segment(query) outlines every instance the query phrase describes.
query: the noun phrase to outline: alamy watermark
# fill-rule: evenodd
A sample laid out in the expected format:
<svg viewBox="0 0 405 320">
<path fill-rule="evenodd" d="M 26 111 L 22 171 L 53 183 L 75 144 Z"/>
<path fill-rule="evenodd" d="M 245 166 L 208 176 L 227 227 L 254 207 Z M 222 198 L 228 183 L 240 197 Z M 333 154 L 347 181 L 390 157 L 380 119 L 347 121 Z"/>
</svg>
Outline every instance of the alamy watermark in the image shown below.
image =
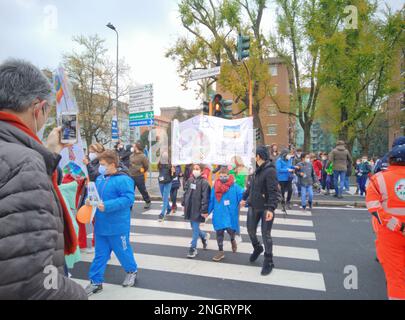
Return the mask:
<svg viewBox="0 0 405 320">
<path fill-rule="evenodd" d="M 57 30 L 58 26 L 58 10 L 56 6 L 54 5 L 46 5 L 43 9 L 43 14 L 44 18 L 43 23 L 43 27 L 44 31 L 49 32 L 51 32 Z"/>
<path fill-rule="evenodd" d="M 346 30 L 357 30 L 358 28 L 358 11 L 357 7 L 353 5 L 345 6 L 344 13 L 347 14 L 347 15 L 344 20 L 344 26 Z"/>
<path fill-rule="evenodd" d="M 55 266 L 51 265 L 47 266 L 46 266 L 43 272 L 43 273 L 47 275 L 44 280 L 43 284 L 45 289 L 48 290 L 57 290 L 58 288 L 58 270 Z"/>
<path fill-rule="evenodd" d="M 347 290 L 358 290 L 359 286 L 358 285 L 358 270 L 356 266 L 351 265 L 344 267 L 344 274 L 347 275 L 344 280 L 344 288 Z"/>
</svg>

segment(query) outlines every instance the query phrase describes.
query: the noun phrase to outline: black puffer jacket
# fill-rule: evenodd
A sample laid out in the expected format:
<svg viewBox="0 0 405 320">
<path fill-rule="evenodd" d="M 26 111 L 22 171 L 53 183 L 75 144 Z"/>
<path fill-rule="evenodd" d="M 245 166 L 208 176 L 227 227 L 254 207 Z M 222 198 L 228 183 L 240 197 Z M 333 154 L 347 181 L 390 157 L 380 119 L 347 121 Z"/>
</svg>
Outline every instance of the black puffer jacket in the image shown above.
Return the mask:
<svg viewBox="0 0 405 320">
<path fill-rule="evenodd" d="M 208 213 L 211 189 L 209 184 L 204 178 L 200 177 L 198 179 L 191 177 L 187 182 L 186 186 L 182 205 L 184 206 L 185 219 L 190 221 L 199 222 L 203 222 L 206 220 L 200 215 Z"/>
<path fill-rule="evenodd" d="M 277 208 L 281 200 L 281 193 L 279 187 L 279 183 L 277 178 L 276 169 L 274 165 L 271 161 L 267 161 L 261 166 L 257 168 L 255 174 L 251 178 L 248 184 L 248 187 L 244 195 L 244 199 L 248 199 L 247 200 L 248 205 L 254 209 L 262 211 L 267 210 L 274 212 Z"/>
<path fill-rule="evenodd" d="M 84 289 L 79 285 L 64 276 L 64 226 L 62 209 L 51 181 L 51 175 L 55 171 L 60 160 L 60 155 L 53 154 L 22 131 L 6 122 L 0 121 L 0 299 L 27 300 L 43 300 L 47 299 L 60 300 L 87 299 Z M 47 266 L 53 266 L 57 268 L 57 289 L 46 290 L 44 283 L 47 276 L 44 272 Z"/>
</svg>

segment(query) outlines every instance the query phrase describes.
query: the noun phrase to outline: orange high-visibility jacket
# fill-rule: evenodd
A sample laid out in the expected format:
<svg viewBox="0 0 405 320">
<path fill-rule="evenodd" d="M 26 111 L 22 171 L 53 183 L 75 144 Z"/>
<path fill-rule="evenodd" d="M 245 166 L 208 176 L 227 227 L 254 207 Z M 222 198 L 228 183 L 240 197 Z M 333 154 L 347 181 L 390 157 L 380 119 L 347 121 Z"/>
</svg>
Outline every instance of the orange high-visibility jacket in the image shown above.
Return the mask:
<svg viewBox="0 0 405 320">
<path fill-rule="evenodd" d="M 371 178 L 367 191 L 366 201 L 369 212 L 373 213 L 377 212 L 382 218 L 389 216 L 394 216 L 402 222 L 405 222 L 405 166 L 399 166 L 391 165 L 387 171 L 378 173 Z"/>
</svg>

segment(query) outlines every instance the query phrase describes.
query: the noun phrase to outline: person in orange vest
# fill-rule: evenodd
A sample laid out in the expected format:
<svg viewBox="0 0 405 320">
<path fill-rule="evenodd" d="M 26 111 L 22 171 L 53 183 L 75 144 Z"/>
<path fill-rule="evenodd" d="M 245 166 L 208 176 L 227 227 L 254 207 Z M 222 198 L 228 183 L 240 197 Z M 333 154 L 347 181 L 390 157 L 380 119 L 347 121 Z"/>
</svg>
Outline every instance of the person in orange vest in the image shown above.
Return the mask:
<svg viewBox="0 0 405 320">
<path fill-rule="evenodd" d="M 405 300 L 405 145 L 395 147 L 390 153 L 389 158 L 390 167 L 386 171 L 378 173 L 371 178 L 367 191 L 366 201 L 368 210 L 373 216 L 373 226 L 377 235 L 376 246 L 378 258 L 384 270 L 387 282 L 388 296 L 390 300 Z"/>
</svg>

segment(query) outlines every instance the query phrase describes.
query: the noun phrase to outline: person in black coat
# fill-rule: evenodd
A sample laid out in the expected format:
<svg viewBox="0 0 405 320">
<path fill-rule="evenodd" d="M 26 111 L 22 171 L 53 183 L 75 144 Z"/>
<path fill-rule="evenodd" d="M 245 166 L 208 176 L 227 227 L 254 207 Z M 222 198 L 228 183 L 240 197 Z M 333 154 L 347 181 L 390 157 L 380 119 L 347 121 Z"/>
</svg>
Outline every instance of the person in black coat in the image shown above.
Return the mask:
<svg viewBox="0 0 405 320">
<path fill-rule="evenodd" d="M 271 232 L 275 216 L 275 211 L 281 201 L 281 194 L 275 166 L 270 160 L 269 154 L 267 148 L 263 147 L 258 147 L 256 153 L 257 170 L 249 182 L 248 187 L 244 195 L 241 205 L 243 207 L 248 204 L 249 208 L 247 224 L 248 231 L 254 250 L 250 258 L 251 263 L 255 262 L 265 250 L 265 257 L 262 272 L 263 276 L 269 275 L 272 271 L 274 267 L 273 256 L 273 244 Z M 262 227 L 262 234 L 264 245 L 264 249 L 257 237 L 257 228 L 260 220 Z"/>
<path fill-rule="evenodd" d="M 191 245 L 188 256 L 191 259 L 196 257 L 198 253 L 197 250 L 198 237 L 202 240 L 204 250 L 207 249 L 209 236 L 210 235 L 200 230 L 200 224 L 204 222 L 208 216 L 209 202 L 211 190 L 209 183 L 202 176 L 203 169 L 202 165 L 195 164 L 193 168 L 192 177 L 187 182 L 184 195 L 183 202 L 184 211 L 186 220 L 190 221 L 193 233 L 192 238 Z"/>
<path fill-rule="evenodd" d="M 91 182 L 95 182 L 98 176 L 100 175 L 99 170 L 99 166 L 100 166 L 98 158 L 105 150 L 104 146 L 98 143 L 95 143 L 89 147 L 89 154 L 83 161 L 83 162 L 87 167 L 89 178 Z"/>
</svg>

